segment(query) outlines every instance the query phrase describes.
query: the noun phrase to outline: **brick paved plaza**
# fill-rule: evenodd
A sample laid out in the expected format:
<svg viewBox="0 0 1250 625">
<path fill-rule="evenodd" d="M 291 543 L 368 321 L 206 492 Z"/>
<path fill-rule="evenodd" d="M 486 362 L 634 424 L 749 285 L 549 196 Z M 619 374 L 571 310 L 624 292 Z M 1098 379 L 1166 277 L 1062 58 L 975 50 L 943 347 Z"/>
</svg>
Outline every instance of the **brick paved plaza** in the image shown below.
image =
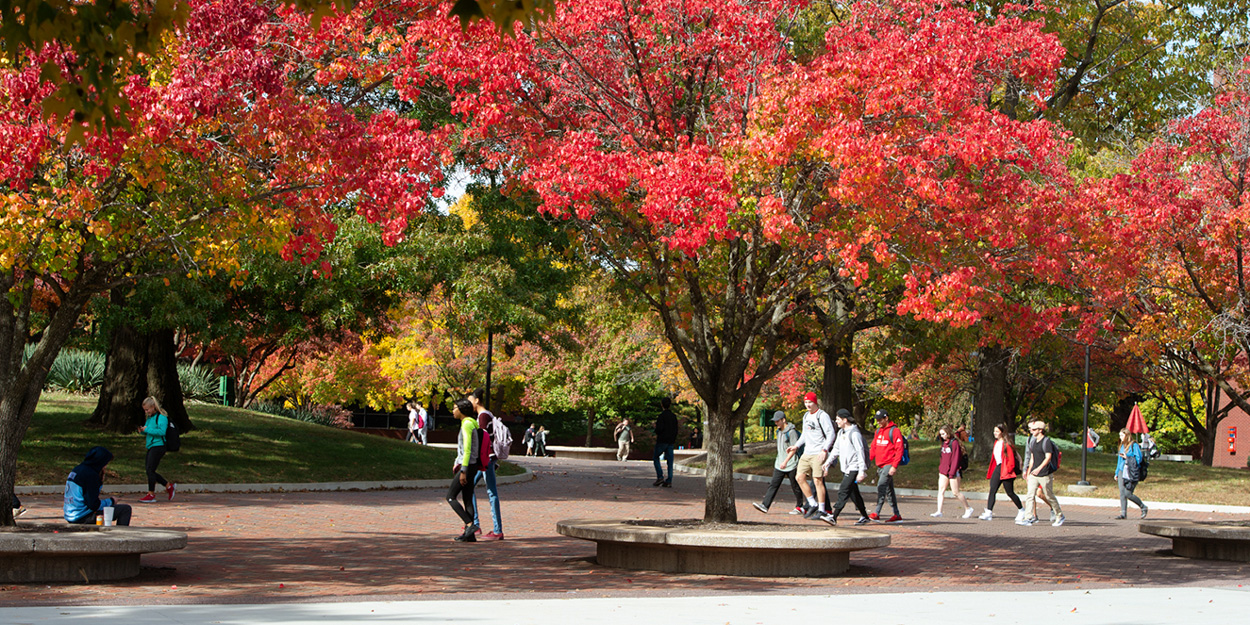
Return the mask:
<svg viewBox="0 0 1250 625">
<path fill-rule="evenodd" d="M 1114 508 L 1064 507 L 1069 521 L 1062 527 L 1013 525 L 1014 506 L 1001 497 L 997 508 L 1004 516 L 989 522 L 953 518 L 931 519 L 932 499 L 902 498 L 904 523 L 872 525 L 893 535 L 892 547 L 853 554 L 850 575 L 839 578 L 767 580 L 613 570 L 593 564 L 594 543 L 557 536 L 554 523 L 565 518 L 689 518 L 702 516 L 703 478 L 678 474 L 671 490 L 650 487 L 654 474 L 649 463 L 616 463 L 550 459 L 517 459 L 536 472 L 534 481 L 500 487 L 507 540 L 464 545 L 451 542 L 460 527 L 439 489 L 334 493 L 186 494 L 171 502 L 136 506 L 134 525 L 186 530 L 190 541 L 186 550 L 145 556 L 143 574 L 130 581 L 93 585 L 7 585 L 0 588 L 0 606 L 47 605 L 186 603 L 257 603 L 320 600 L 448 599 L 478 597 L 633 596 L 680 596 L 778 592 L 819 594 L 943 590 L 1057 590 L 1176 585 L 1234 587 L 1250 582 L 1250 564 L 1196 561 L 1170 556 L 1168 540 L 1138 534 L 1135 522 L 1113 521 Z M 784 513 L 783 498 L 766 518 L 749 506 L 762 495 L 764 484 L 738 481 L 739 520 L 807 523 Z M 31 511 L 22 521 L 59 521 L 60 496 L 31 496 L 23 499 Z M 1152 518 L 1230 518 L 1206 513 L 1152 511 Z M 959 510 L 958 502 L 947 502 L 947 513 Z M 1140 492 L 1150 504 L 1149 485 Z"/>
</svg>

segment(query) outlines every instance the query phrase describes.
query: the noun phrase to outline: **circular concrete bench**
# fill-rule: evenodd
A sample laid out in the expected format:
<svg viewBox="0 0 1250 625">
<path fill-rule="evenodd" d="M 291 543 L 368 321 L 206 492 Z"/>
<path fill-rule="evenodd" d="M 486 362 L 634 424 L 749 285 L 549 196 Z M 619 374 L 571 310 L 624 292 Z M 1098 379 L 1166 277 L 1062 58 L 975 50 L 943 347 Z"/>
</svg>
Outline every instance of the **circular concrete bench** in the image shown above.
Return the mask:
<svg viewBox="0 0 1250 625">
<path fill-rule="evenodd" d="M 1139 524 L 1139 532 L 1173 539 L 1173 553 L 1182 557 L 1250 562 L 1250 522 L 1206 522 L 1162 520 L 1158 521 L 1144 521 Z"/>
<path fill-rule="evenodd" d="M 185 548 L 187 541 L 187 534 L 175 531 L 127 527 L 109 527 L 43 524 L 0 529 L 0 580 L 7 582 L 58 582 L 79 581 L 90 582 L 131 578 L 140 572 L 140 554 Z"/>
<path fill-rule="evenodd" d="M 890 534 L 875 531 L 807 525 L 757 524 L 719 524 L 708 526 L 696 520 L 583 520 L 561 520 L 557 525 L 558 534 L 595 541 L 597 545 L 597 563 L 618 568 L 718 575 L 769 577 L 808 577 L 837 575 L 849 570 L 849 552 L 889 546 Z"/>
</svg>

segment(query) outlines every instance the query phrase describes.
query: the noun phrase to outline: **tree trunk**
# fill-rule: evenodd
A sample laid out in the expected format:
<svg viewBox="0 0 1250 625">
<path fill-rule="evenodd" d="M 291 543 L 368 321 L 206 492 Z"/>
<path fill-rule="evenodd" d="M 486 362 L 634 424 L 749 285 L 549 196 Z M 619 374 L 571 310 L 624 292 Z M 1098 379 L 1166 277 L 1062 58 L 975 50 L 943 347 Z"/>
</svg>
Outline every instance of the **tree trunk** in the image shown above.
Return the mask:
<svg viewBox="0 0 1250 625">
<path fill-rule="evenodd" d="M 591 447 L 592 443 L 593 427 L 596 412 L 593 407 L 587 410 L 586 432 L 585 441 L 585 447 Z"/>
<path fill-rule="evenodd" d="M 12 514 L 13 491 L 17 476 L 17 460 L 22 441 L 31 421 L 52 364 L 67 340 L 90 294 L 75 292 L 54 309 L 30 358 L 18 368 L 12 369 L 6 364 L 0 368 L 0 527 L 16 526 Z M 0 307 L 0 345 L 5 345 L 14 350 L 23 350 L 28 335 L 8 299 Z M 0 358 L 8 358 L 14 354 L 0 354 Z"/>
<path fill-rule="evenodd" d="M 838 409 L 844 408 L 853 412 L 855 401 L 851 360 L 853 355 L 854 337 L 853 332 L 847 332 L 823 351 L 824 366 L 822 381 L 822 401 L 824 409 L 831 414 L 835 414 Z"/>
<path fill-rule="evenodd" d="M 737 523 L 733 475 L 733 438 L 736 427 L 731 410 L 717 410 L 707 407 L 707 428 L 705 432 L 704 446 L 707 451 L 705 510 L 704 521 L 710 523 Z"/>
<path fill-rule="evenodd" d="M 1008 352 L 999 346 L 982 348 L 980 354 L 972 433 L 975 439 L 973 447 L 972 458 L 977 461 L 987 461 L 992 452 L 994 427 L 1005 422 L 1006 414 L 1006 400 Z"/>
<path fill-rule="evenodd" d="M 104 378 L 98 402 L 90 422 L 103 425 L 105 429 L 115 432 L 131 432 L 143 424 L 144 420 L 141 403 L 146 396 L 148 385 L 147 375 L 149 352 L 149 338 L 138 332 L 130 324 L 121 324 L 113 329 Z"/>
<path fill-rule="evenodd" d="M 168 417 L 183 434 L 194 429 L 186 410 L 177 367 L 177 348 L 175 344 L 175 332 L 171 329 L 154 331 L 147 336 L 148 352 L 146 372 L 147 394 L 155 397 Z"/>
</svg>

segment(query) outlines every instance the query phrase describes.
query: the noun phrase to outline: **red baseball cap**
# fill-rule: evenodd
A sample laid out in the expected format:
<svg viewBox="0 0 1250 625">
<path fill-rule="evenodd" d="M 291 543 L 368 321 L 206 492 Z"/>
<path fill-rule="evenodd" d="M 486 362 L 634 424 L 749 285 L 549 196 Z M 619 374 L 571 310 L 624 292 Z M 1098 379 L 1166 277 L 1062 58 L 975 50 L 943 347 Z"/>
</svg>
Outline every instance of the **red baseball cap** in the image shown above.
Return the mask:
<svg viewBox="0 0 1250 625">
<path fill-rule="evenodd" d="M 804 400 L 806 401 L 810 401 L 817 402 L 817 397 L 816 393 L 812 392 L 805 393 Z"/>
</svg>

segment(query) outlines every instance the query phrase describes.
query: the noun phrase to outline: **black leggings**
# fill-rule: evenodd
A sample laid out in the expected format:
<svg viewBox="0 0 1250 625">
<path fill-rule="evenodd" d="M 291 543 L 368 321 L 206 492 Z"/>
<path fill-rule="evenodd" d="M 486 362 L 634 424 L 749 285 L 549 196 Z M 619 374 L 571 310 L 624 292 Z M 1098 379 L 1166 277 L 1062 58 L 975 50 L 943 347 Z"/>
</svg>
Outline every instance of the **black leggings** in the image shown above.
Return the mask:
<svg viewBox="0 0 1250 625">
<path fill-rule="evenodd" d="M 1022 509 L 1022 502 L 1014 491 L 1014 484 L 1015 478 L 1004 480 L 1000 480 L 1001 470 L 1001 465 L 995 467 L 990 479 L 988 504 L 987 509 L 992 511 L 996 501 L 996 495 L 1001 483 L 1007 495 L 1018 509 Z"/>
<path fill-rule="evenodd" d="M 467 483 L 463 485 L 460 482 L 460 472 L 453 478 L 446 498 L 452 509 L 459 516 L 466 526 L 471 525 L 476 517 L 476 508 L 474 500 L 474 491 L 477 472 L 475 468 L 469 468 L 464 473 Z M 463 499 L 463 505 L 455 500 L 458 495 Z"/>
<path fill-rule="evenodd" d="M 163 445 L 158 445 L 147 449 L 145 464 L 148 482 L 148 488 L 149 492 L 155 491 L 155 484 L 159 483 L 163 486 L 167 486 L 168 482 L 157 472 L 157 468 L 161 460 L 166 453 L 166 447 Z"/>
</svg>

